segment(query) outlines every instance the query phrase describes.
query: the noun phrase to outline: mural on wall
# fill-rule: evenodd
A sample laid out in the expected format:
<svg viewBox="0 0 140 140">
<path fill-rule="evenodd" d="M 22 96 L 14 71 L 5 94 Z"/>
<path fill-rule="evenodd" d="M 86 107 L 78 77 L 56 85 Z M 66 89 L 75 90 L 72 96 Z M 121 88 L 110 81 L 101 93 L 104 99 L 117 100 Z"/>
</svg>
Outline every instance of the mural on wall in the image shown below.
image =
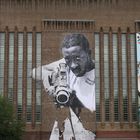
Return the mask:
<svg viewBox="0 0 140 140">
<path fill-rule="evenodd" d="M 63 131 L 59 130 L 58 121 L 54 119 L 54 124 L 50 138 L 50 140 L 56 140 L 60 138 L 61 134 L 64 140 L 76 139 L 81 140 L 91 140 L 95 139 L 95 135 L 92 131 L 85 129 L 80 118 L 81 108 L 85 108 L 91 112 L 95 112 L 96 107 L 95 100 L 95 64 L 93 58 L 92 60 L 91 52 L 88 40 L 83 34 L 75 33 L 65 35 L 64 39 L 60 42 L 61 46 L 60 50 L 62 54 L 63 58 L 52 63 L 34 68 L 32 72 L 32 77 L 37 80 L 42 80 L 46 93 L 53 98 L 53 101 L 57 108 L 60 108 L 65 107 L 69 108 L 69 113 L 68 117 L 64 120 L 64 127 Z"/>
<path fill-rule="evenodd" d="M 137 49 L 137 69 L 138 83 L 138 90 L 140 93 L 140 33 L 136 33 L 136 37 Z"/>
<path fill-rule="evenodd" d="M 140 33 L 136 33 L 136 40 L 137 54 L 137 80 L 138 82 L 137 81 L 138 85 L 138 120 L 140 124 Z"/>
</svg>

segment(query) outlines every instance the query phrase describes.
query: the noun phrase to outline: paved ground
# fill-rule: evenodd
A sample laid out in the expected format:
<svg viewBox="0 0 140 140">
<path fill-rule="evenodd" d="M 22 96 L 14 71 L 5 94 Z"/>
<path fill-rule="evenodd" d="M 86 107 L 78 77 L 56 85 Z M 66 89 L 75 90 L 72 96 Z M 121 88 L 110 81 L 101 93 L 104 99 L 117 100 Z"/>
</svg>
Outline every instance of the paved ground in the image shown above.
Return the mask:
<svg viewBox="0 0 140 140">
<path fill-rule="evenodd" d="M 96 138 L 96 140 L 140 140 L 140 138 Z"/>
</svg>

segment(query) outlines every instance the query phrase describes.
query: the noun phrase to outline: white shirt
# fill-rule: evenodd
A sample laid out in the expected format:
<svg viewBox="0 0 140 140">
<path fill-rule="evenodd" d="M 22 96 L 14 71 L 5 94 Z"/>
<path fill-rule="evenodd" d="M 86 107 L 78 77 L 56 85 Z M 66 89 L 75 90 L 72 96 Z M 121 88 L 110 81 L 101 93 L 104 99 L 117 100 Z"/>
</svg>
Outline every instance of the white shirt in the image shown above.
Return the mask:
<svg viewBox="0 0 140 140">
<path fill-rule="evenodd" d="M 68 83 L 71 89 L 76 91 L 76 95 L 81 102 L 84 106 L 85 107 L 91 111 L 95 111 L 95 71 L 94 69 L 90 71 L 85 73 L 85 75 L 81 77 L 76 77 L 72 71 L 70 71 L 68 75 L 69 75 L 68 81 L 69 79 Z"/>
</svg>

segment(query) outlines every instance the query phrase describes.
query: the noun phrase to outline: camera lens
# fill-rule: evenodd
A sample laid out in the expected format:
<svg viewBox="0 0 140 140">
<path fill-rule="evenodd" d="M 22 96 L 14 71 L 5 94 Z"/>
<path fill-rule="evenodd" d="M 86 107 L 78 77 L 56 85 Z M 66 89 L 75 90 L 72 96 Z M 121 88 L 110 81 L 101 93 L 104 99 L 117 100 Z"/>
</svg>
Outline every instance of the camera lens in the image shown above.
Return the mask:
<svg viewBox="0 0 140 140">
<path fill-rule="evenodd" d="M 56 100 L 57 102 L 61 104 L 65 104 L 69 101 L 69 97 L 67 91 L 61 90 L 57 93 Z"/>
</svg>

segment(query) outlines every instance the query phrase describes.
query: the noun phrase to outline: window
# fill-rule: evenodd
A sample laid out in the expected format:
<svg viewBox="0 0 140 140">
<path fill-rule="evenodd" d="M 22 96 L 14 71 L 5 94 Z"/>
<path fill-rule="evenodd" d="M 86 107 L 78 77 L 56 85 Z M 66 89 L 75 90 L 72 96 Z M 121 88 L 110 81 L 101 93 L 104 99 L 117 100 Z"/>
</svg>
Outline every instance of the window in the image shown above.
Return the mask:
<svg viewBox="0 0 140 140">
<path fill-rule="evenodd" d="M 35 117 L 37 122 L 39 122 L 41 119 L 41 83 L 37 81 L 36 82 L 36 112 Z M 40 33 L 36 33 L 36 64 L 37 66 L 41 65 L 41 34 Z"/>
<path fill-rule="evenodd" d="M 8 75 L 8 97 L 12 103 L 13 100 L 14 90 L 14 61 L 16 58 L 18 62 L 17 65 L 17 72 L 18 77 L 17 78 L 18 84 L 16 85 L 17 87 L 17 115 L 18 119 L 21 119 L 22 118 L 23 108 L 23 77 L 24 79 L 23 70 L 23 52 L 24 38 L 24 34 L 23 32 L 19 32 L 18 34 L 18 38 L 17 42 L 18 42 L 17 48 L 18 52 L 18 56 L 14 56 L 15 33 L 13 32 L 9 32 L 9 43 L 8 49 L 9 47 L 9 53 Z M 32 120 L 32 79 L 30 75 L 30 73 L 32 70 L 32 35 L 34 34 L 30 33 L 27 33 L 27 77 L 27 97 L 26 104 L 27 102 L 26 111 L 27 111 L 26 114 L 27 114 L 26 118 L 27 122 L 31 122 Z M 0 94 L 3 93 L 3 89 L 4 85 L 3 81 L 4 79 L 4 71 L 5 43 L 5 33 L 0 33 L 0 77 Z M 35 110 L 36 108 L 35 114 L 36 122 L 40 122 L 41 118 L 41 84 L 37 82 L 36 83 L 36 105 Z M 36 41 L 35 45 L 36 49 L 36 66 L 41 65 L 41 33 L 36 33 L 35 36 Z"/>
<path fill-rule="evenodd" d="M 13 96 L 13 75 L 14 67 L 13 69 L 14 63 L 14 33 L 9 33 L 9 68 L 8 73 L 9 71 L 8 78 L 9 78 L 8 81 L 8 97 L 11 102 L 12 102 Z"/>
<path fill-rule="evenodd" d="M 96 81 L 95 85 L 96 97 L 96 120 L 99 121 L 100 121 L 100 91 L 99 86 L 100 88 L 99 84 L 100 86 L 100 76 L 99 72 L 100 74 L 99 65 L 99 35 L 97 32 L 95 35 L 95 74 L 96 78 L 95 83 Z"/>
<path fill-rule="evenodd" d="M 23 67 L 23 33 L 18 33 L 18 93 L 17 91 L 18 97 L 18 102 L 17 100 L 18 104 L 18 112 L 17 113 L 18 119 L 21 119 L 22 115 L 22 75 L 23 69 L 22 71 Z"/>
<path fill-rule="evenodd" d="M 136 121 L 137 120 L 136 115 L 137 117 L 137 94 L 136 79 L 136 59 L 135 55 L 136 57 L 135 42 L 135 34 L 131 34 L 130 36 L 130 40 L 131 54 L 131 73 L 132 87 L 132 117 L 133 121 Z"/>
<path fill-rule="evenodd" d="M 27 36 L 27 109 L 26 107 L 27 111 L 27 114 L 26 112 L 27 116 L 27 122 L 31 122 L 32 120 L 32 105 L 31 107 L 32 103 L 31 101 L 32 97 L 32 78 L 30 77 L 30 73 L 32 69 L 32 33 L 28 33 Z"/>
<path fill-rule="evenodd" d="M 105 33 L 104 36 L 104 87 L 105 101 L 105 120 L 108 121 L 109 121 L 109 113 L 110 115 L 109 107 L 110 103 L 109 90 L 109 55 L 108 50 L 109 52 L 108 48 L 109 42 L 108 43 L 109 38 L 107 33 Z"/>
<path fill-rule="evenodd" d="M 114 76 L 113 74 L 114 82 L 114 120 L 117 121 L 119 120 L 119 111 L 118 106 L 119 108 L 118 103 L 118 54 L 117 45 L 118 47 L 117 38 L 117 34 L 113 33 L 113 47 L 112 45 L 113 49 L 113 72 Z"/>
<path fill-rule="evenodd" d="M 128 97 L 127 88 L 128 90 L 127 83 L 127 61 L 126 57 L 127 55 L 126 48 L 127 50 L 126 41 L 126 34 L 124 33 L 121 34 L 121 44 L 122 45 L 118 46 L 118 34 L 116 33 L 112 33 L 112 44 L 113 52 L 112 50 L 113 56 L 112 60 L 113 62 L 113 76 L 114 84 L 113 89 L 114 93 L 114 120 L 115 122 L 119 122 L 120 121 L 119 114 L 120 113 L 119 106 L 119 100 L 118 87 L 119 89 L 118 81 L 119 83 L 118 76 L 118 59 L 121 59 L 119 58 L 118 57 L 118 47 L 120 47 L 122 54 L 121 64 L 122 70 L 122 93 L 123 101 L 122 99 L 123 105 L 123 112 L 122 117 L 123 115 L 123 120 L 127 122 L 129 117 L 128 115 L 132 115 L 133 122 L 134 121 L 136 121 L 137 103 L 137 99 L 136 92 L 137 94 L 136 85 L 136 66 L 135 50 L 135 36 L 134 34 L 130 34 L 130 42 L 131 62 L 131 76 L 130 74 L 131 80 L 131 85 L 132 89 L 131 89 L 132 105 L 131 103 L 132 110 L 132 114 L 128 114 Z M 109 81 L 109 54 L 108 47 L 109 47 L 108 43 L 109 37 L 108 33 L 104 33 L 103 37 L 104 53 L 104 93 L 105 103 L 104 101 L 105 107 L 104 105 L 105 115 L 105 121 L 109 121 L 110 111 L 111 113 L 110 108 L 109 106 L 110 104 Z M 104 115 L 104 114 L 100 114 L 100 85 L 100 78 L 99 59 L 100 55 L 99 50 L 99 42 L 101 41 L 99 37 L 99 34 L 101 33 L 95 33 L 95 60 L 96 80 L 96 115 L 97 121 L 101 121 L 101 117 L 99 116 Z"/>
</svg>

